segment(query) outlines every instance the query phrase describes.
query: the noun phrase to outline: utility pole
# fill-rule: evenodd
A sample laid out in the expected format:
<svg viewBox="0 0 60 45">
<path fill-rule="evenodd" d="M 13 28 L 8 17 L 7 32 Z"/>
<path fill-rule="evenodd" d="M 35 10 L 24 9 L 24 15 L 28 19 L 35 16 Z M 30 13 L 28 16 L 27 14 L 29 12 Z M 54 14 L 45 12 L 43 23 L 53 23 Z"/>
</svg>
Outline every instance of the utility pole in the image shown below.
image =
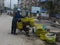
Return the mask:
<svg viewBox="0 0 60 45">
<path fill-rule="evenodd" d="M 19 7 L 19 0 L 18 1 L 18 9 Z"/>
<path fill-rule="evenodd" d="M 10 1 L 10 15 L 11 13 L 11 0 Z"/>
<path fill-rule="evenodd" d="M 10 1 L 10 10 L 11 8 L 11 0 Z"/>
</svg>

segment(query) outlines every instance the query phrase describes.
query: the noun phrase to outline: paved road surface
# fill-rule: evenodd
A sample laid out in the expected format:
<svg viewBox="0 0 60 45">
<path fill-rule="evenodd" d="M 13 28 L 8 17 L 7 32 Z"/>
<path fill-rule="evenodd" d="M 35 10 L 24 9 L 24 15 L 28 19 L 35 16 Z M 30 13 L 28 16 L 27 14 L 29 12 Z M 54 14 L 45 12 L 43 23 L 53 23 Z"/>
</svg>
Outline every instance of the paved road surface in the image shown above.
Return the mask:
<svg viewBox="0 0 60 45">
<path fill-rule="evenodd" d="M 19 35 L 11 35 L 10 33 L 11 29 L 11 25 L 12 17 L 7 15 L 1 15 L 0 18 L 0 45 L 44 45 L 44 42 L 40 40 L 36 37 L 36 39 L 32 34 L 31 37 L 26 37 L 23 32 L 18 34 Z M 59 32 L 60 29 L 52 27 L 47 24 L 47 27 L 51 29 L 52 30 L 58 30 Z M 57 42 L 57 45 L 60 45 L 60 43 Z M 17 32 L 18 32 L 18 31 L 17 30 Z"/>
<path fill-rule="evenodd" d="M 1 15 L 0 18 L 0 45 L 44 45 L 42 41 L 37 38 L 33 37 L 34 36 L 30 37 L 27 37 L 22 33 L 23 34 L 13 35 L 10 34 L 11 26 L 12 17 L 11 17 L 7 15 Z"/>
</svg>

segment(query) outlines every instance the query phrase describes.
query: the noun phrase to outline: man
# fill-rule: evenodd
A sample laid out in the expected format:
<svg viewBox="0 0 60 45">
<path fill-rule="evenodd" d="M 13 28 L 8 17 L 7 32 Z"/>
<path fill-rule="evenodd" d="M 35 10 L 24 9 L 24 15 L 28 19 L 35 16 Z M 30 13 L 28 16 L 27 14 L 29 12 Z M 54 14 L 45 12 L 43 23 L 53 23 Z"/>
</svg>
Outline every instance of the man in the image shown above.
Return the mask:
<svg viewBox="0 0 60 45">
<path fill-rule="evenodd" d="M 17 34 L 16 31 L 17 22 L 21 17 L 22 19 L 22 15 L 20 15 L 20 11 L 19 9 L 16 13 L 15 11 L 15 14 L 12 20 L 12 24 L 11 33 L 12 34 L 16 35 Z"/>
<path fill-rule="evenodd" d="M 40 15 L 39 11 L 37 11 L 36 18 L 39 19 L 40 19 Z"/>
<path fill-rule="evenodd" d="M 36 14 L 37 18 L 39 15 L 39 11 L 37 11 L 37 16 Z"/>
</svg>

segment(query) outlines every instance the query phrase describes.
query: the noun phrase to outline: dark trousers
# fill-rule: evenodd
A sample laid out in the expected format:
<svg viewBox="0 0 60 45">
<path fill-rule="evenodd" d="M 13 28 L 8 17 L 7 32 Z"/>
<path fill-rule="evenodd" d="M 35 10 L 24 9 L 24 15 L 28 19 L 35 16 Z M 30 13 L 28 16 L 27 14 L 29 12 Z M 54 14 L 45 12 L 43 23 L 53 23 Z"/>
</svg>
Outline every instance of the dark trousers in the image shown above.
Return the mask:
<svg viewBox="0 0 60 45">
<path fill-rule="evenodd" d="M 25 31 L 26 35 L 29 35 L 29 31 L 30 29 L 26 27 L 28 24 L 29 23 L 23 23 L 23 30 Z"/>
<path fill-rule="evenodd" d="M 13 19 L 12 22 L 11 33 L 14 33 L 15 35 L 16 32 L 17 20 Z"/>
</svg>

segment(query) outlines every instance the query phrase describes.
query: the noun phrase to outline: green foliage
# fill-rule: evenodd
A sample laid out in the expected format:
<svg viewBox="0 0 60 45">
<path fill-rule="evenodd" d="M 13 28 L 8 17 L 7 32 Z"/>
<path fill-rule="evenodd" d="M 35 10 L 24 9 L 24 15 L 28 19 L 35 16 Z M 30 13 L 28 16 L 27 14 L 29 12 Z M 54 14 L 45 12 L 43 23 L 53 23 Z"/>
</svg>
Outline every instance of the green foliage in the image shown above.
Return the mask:
<svg viewBox="0 0 60 45">
<path fill-rule="evenodd" d="M 47 2 L 47 9 L 50 10 L 54 9 L 55 7 L 55 6 L 52 1 L 48 1 L 50 2 Z"/>
<path fill-rule="evenodd" d="M 60 1 L 60 0 L 56 0 L 59 1 Z"/>
<path fill-rule="evenodd" d="M 49 14 L 55 13 L 55 5 L 52 1 L 48 1 L 46 4 L 47 6 L 46 7 L 48 10 Z"/>
<path fill-rule="evenodd" d="M 17 10 L 17 6 L 16 8 L 15 6 L 13 10 L 16 11 Z"/>
</svg>

